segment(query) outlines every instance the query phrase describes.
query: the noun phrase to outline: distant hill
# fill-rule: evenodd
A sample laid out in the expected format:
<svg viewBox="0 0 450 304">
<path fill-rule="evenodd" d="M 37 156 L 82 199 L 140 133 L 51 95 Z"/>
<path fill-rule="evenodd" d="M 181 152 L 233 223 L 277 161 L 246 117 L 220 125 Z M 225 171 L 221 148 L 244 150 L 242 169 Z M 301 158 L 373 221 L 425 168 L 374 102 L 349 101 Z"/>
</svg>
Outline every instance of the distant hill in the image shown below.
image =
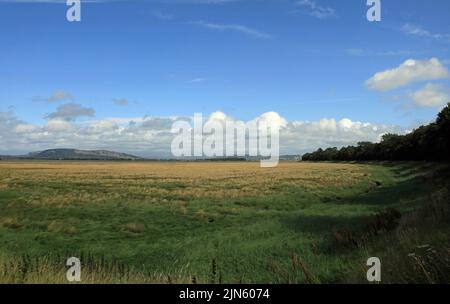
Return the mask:
<svg viewBox="0 0 450 304">
<path fill-rule="evenodd" d="M 141 158 L 133 155 L 111 151 L 103 150 L 95 150 L 91 151 L 87 150 L 69 149 L 51 149 L 43 151 L 29 153 L 25 158 L 40 159 L 63 160 L 140 160 Z"/>
<path fill-rule="evenodd" d="M 200 158 L 191 157 L 183 158 L 145 158 L 136 156 L 129 154 L 105 150 L 90 150 L 68 149 L 49 149 L 42 151 L 32 152 L 25 155 L 19 155 L 15 156 L 9 155 L 0 155 L 0 160 L 17 159 L 55 160 L 135 160 L 158 161 L 209 161 L 213 162 L 228 161 L 260 161 L 268 157 L 253 157 L 249 156 L 241 157 L 232 157 Z M 282 161 L 297 161 L 301 159 L 300 155 L 280 155 L 279 160 Z"/>
</svg>

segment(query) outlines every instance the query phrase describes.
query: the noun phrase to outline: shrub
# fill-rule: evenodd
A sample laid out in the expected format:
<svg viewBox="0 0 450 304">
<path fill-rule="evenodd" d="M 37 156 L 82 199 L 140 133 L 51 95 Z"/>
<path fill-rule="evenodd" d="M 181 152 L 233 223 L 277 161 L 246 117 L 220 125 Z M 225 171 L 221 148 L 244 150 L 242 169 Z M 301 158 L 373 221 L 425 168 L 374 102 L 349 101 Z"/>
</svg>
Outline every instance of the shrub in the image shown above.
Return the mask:
<svg viewBox="0 0 450 304">
<path fill-rule="evenodd" d="M 353 231 L 347 228 L 342 229 L 338 230 L 333 230 L 332 235 L 332 241 L 331 239 L 333 249 L 347 248 L 353 248 L 358 247 L 359 243 L 358 239 L 359 239 Z"/>
<path fill-rule="evenodd" d="M 397 228 L 398 225 L 402 216 L 400 212 L 392 207 L 387 209 L 379 212 L 373 216 L 366 221 L 364 230 L 368 236 L 375 235 L 385 232 L 391 231 Z"/>
</svg>

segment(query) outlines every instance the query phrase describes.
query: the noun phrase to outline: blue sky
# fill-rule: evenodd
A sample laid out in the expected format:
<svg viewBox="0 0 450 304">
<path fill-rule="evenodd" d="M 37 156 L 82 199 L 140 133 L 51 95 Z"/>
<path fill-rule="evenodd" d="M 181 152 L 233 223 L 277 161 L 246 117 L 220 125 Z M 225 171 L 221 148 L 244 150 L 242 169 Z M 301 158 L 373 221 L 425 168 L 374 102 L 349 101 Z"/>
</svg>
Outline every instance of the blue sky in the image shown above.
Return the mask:
<svg viewBox="0 0 450 304">
<path fill-rule="evenodd" d="M 57 116 L 58 108 L 66 104 L 79 105 L 79 114 L 70 123 L 121 117 L 144 117 L 190 116 L 197 112 L 209 114 L 218 110 L 238 119 L 249 120 L 272 110 L 288 121 L 319 121 L 323 119 L 348 120 L 381 125 L 391 125 L 407 129 L 433 120 L 448 92 L 449 82 L 444 70 L 448 68 L 450 56 L 450 2 L 446 0 L 382 0 L 382 21 L 373 23 L 366 21 L 366 0 L 333 1 L 329 0 L 268 0 L 204 1 L 200 0 L 172 1 L 104 1 L 93 3 L 82 3 L 82 22 L 66 22 L 66 3 L 42 3 L 38 1 L 0 1 L 0 112 L 9 113 L 17 122 L 41 127 Z M 377 73 L 397 68 L 408 59 L 426 63 L 436 57 L 441 73 L 420 75 L 403 85 L 388 90 L 370 88 L 367 81 Z M 418 102 L 421 96 L 437 96 L 441 98 L 432 105 Z M 18 152 L 22 148 L 3 149 Z"/>
</svg>

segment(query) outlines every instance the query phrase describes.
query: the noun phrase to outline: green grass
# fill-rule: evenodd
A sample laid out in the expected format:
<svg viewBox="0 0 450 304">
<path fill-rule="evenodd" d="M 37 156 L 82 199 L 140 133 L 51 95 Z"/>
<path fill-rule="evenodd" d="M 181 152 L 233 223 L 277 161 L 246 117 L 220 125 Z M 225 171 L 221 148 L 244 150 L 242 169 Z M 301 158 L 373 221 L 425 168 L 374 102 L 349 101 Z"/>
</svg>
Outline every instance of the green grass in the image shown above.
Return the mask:
<svg viewBox="0 0 450 304">
<path fill-rule="evenodd" d="M 398 254 L 407 255 L 424 240 L 440 246 L 449 241 L 448 226 L 440 227 L 427 232 L 414 230 L 414 242 L 410 235 L 387 250 L 386 243 L 398 240 L 392 234 L 372 238 L 368 244 L 355 248 L 340 249 L 331 246 L 333 231 L 345 229 L 360 233 L 368 217 L 387 208 L 394 208 L 407 215 L 429 201 L 429 194 L 438 188 L 436 184 L 424 182 L 423 175 L 437 168 L 426 164 L 354 164 L 354 168 L 364 173 L 360 178 L 344 186 L 306 187 L 298 177 L 292 183 L 268 185 L 273 188 L 270 195 L 225 198 L 181 195 L 179 191 L 184 191 L 193 186 L 182 179 L 167 181 L 157 177 L 146 186 L 160 191 L 147 193 L 136 188 L 130 175 L 121 179 L 130 188 L 129 192 L 114 190 L 108 182 L 116 178 L 105 175 L 95 183 L 72 177 L 67 180 L 51 180 L 13 176 L 14 169 L 0 169 L 0 178 L 6 189 L 0 189 L 0 254 L 3 258 L 3 278 L 0 271 L 0 281 L 11 281 L 11 259 L 22 260 L 26 257 L 41 264 L 50 265 L 46 282 L 60 282 L 64 276 L 64 258 L 74 256 L 82 257 L 82 261 L 90 265 L 97 261 L 129 267 L 135 279 L 124 280 L 115 268 L 104 267 L 103 272 L 110 271 L 112 277 L 106 276 L 92 282 L 188 282 L 194 280 L 200 283 L 306 283 L 363 282 L 365 275 L 365 262 L 369 256 L 380 256 L 391 269 Z M 86 197 L 108 194 L 116 191 L 118 195 L 97 203 L 86 203 Z M 44 204 L 44 199 L 67 194 L 67 202 L 59 204 Z M 223 184 L 224 191 L 242 187 L 231 180 Z M 387 275 L 391 282 L 401 282 L 404 278 Z M 13 282 L 31 282 L 15 275 Z M 431 233 L 435 241 L 424 238 Z M 157 203 L 149 203 L 151 198 L 158 198 Z M 389 263 L 389 256 L 396 258 Z M 349 172 L 343 169 L 342 176 Z"/>
</svg>

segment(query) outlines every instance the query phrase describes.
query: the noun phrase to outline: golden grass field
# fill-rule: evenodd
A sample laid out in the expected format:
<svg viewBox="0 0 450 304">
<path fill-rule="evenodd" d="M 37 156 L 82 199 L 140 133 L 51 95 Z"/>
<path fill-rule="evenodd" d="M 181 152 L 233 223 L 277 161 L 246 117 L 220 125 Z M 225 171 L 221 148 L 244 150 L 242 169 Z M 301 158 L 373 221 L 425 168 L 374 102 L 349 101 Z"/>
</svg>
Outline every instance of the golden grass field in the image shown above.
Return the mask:
<svg viewBox="0 0 450 304">
<path fill-rule="evenodd" d="M 346 186 L 363 178 L 365 171 L 362 166 L 343 164 L 316 164 L 293 162 L 281 163 L 276 169 L 261 169 L 258 162 L 228 162 L 218 163 L 198 162 L 110 163 L 69 162 L 59 163 L 55 162 L 17 163 L 11 163 L 0 163 L 0 189 L 5 189 L 19 185 L 24 181 L 41 183 L 46 182 L 51 187 L 53 183 L 60 183 L 90 185 L 98 187 L 98 193 L 86 191 L 81 187 L 77 188 L 67 189 L 50 197 L 43 197 L 36 193 L 36 200 L 29 203 L 42 204 L 65 204 L 68 200 L 75 199 L 92 203 L 99 203 L 131 193 L 157 198 L 168 194 L 192 198 L 226 198 L 255 197 L 275 194 L 279 188 L 300 185 L 309 189 L 319 189 L 332 186 Z M 160 187 L 162 183 L 168 183 L 167 187 Z M 21 191 L 30 191 L 26 187 L 22 187 Z M 67 191 L 76 192 L 72 195 L 68 195 Z M 172 189 L 169 185 L 176 185 Z M 45 189 L 45 184 L 40 186 Z"/>
</svg>

